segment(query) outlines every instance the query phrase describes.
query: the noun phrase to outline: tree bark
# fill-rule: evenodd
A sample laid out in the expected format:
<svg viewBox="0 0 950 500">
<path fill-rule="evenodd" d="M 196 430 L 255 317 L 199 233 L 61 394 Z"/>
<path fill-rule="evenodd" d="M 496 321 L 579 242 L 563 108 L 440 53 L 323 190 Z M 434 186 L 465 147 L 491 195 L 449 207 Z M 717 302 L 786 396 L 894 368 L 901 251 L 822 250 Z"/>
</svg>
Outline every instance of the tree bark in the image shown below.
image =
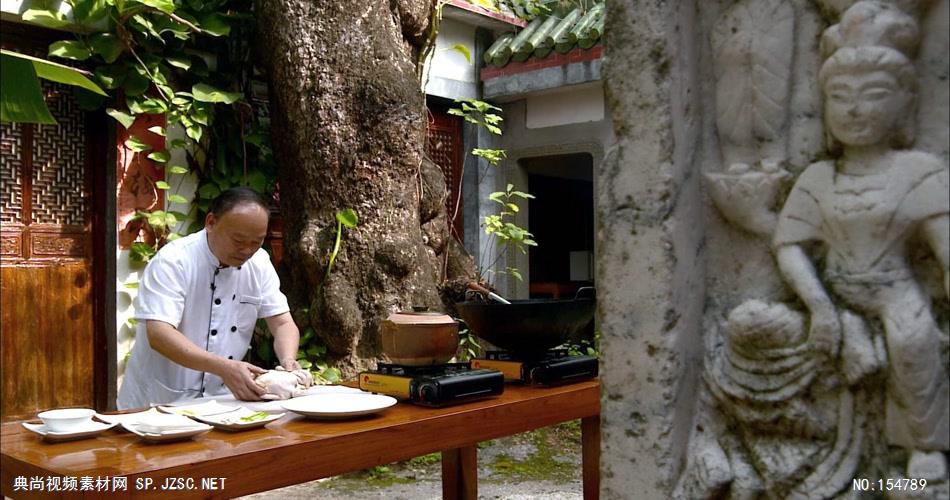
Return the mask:
<svg viewBox="0 0 950 500">
<path fill-rule="evenodd" d="M 425 101 L 417 73 L 419 55 L 427 39 L 434 0 L 344 0 L 322 1 L 260 0 L 256 3 L 262 60 L 268 70 L 272 134 L 285 228 L 288 270 L 284 283 L 301 330 L 310 324 L 346 376 L 370 366 L 380 354 L 378 324 L 392 312 L 419 305 L 441 308 L 438 287 L 445 266 L 440 254 L 451 247 L 445 221 L 445 181 L 439 168 L 423 157 L 426 124 Z M 360 217 L 358 228 L 344 231 L 342 246 L 329 276 L 324 275 L 336 232 L 336 210 L 354 208 Z"/>
</svg>

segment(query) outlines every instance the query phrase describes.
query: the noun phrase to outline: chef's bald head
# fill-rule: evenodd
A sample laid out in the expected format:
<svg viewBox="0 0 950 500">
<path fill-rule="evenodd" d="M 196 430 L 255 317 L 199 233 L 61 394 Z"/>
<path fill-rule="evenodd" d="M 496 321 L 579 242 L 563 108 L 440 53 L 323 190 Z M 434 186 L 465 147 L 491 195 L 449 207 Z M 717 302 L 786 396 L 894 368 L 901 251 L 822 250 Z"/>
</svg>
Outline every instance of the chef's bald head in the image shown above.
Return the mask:
<svg viewBox="0 0 950 500">
<path fill-rule="evenodd" d="M 256 205 L 260 207 L 269 215 L 270 210 L 267 201 L 257 192 L 250 188 L 241 186 L 243 187 L 233 187 L 221 193 L 212 201 L 209 212 L 220 218 L 237 207 L 247 205 Z"/>
</svg>

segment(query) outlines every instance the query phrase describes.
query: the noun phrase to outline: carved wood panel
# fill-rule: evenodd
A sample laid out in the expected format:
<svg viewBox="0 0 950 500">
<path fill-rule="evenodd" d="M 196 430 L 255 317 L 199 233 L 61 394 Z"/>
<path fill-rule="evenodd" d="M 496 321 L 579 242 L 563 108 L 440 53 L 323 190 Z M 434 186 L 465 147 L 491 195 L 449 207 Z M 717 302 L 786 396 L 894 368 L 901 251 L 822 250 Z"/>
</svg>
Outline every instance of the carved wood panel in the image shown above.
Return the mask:
<svg viewBox="0 0 950 500">
<path fill-rule="evenodd" d="M 20 125 L 3 122 L 0 126 L 0 224 L 4 225 L 17 224 L 21 223 L 21 218 L 23 202 L 22 173 L 22 134 Z"/>
<path fill-rule="evenodd" d="M 104 123 L 80 111 L 70 87 L 43 82 L 46 101 L 58 125 L 0 124 L 0 282 L 0 350 L 0 421 L 32 416 L 38 411 L 52 407 L 85 406 L 105 409 L 108 386 L 102 314 L 105 252 L 103 219 L 105 158 Z M 3 22 L 3 48 L 43 56 L 52 38 L 39 37 L 40 28 L 31 27 L 27 30 Z M 46 37 L 62 37 L 54 32 Z"/>
<path fill-rule="evenodd" d="M 437 109 L 430 109 L 430 117 L 427 134 L 426 151 L 429 156 L 442 170 L 445 177 L 449 195 L 446 201 L 447 211 L 449 217 L 455 214 L 452 224 L 452 232 L 459 241 L 463 241 L 464 228 L 463 223 L 463 209 L 460 202 L 463 158 L 463 146 L 461 132 L 461 119 Z"/>
<path fill-rule="evenodd" d="M 83 116 L 69 88 L 47 83 L 44 87 L 47 103 L 59 125 L 41 125 L 35 128 L 33 138 L 32 161 L 31 224 L 55 224 L 63 226 L 84 226 L 86 221 L 84 161 L 85 155 L 85 133 Z"/>
</svg>

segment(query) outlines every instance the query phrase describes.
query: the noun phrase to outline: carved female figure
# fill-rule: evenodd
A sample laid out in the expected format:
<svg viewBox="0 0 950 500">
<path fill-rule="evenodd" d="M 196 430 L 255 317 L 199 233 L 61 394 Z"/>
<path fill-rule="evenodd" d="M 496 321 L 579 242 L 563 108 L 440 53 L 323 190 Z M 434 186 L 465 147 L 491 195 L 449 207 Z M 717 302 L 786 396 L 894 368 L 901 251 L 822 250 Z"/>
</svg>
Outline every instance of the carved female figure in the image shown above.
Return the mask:
<svg viewBox="0 0 950 500">
<path fill-rule="evenodd" d="M 918 38 L 915 20 L 894 8 L 875 2 L 858 2 L 842 15 L 841 22 L 824 33 L 828 57 L 819 72 L 827 134 L 840 158 L 810 165 L 798 179 L 781 212 L 773 241 L 782 275 L 809 309 L 811 320 L 808 342 L 815 349 L 837 358 L 842 335 L 838 307 L 857 311 L 870 323 L 881 322 L 888 355 L 889 406 L 887 419 L 889 443 L 911 448 L 910 466 L 942 457 L 924 452 L 950 449 L 950 399 L 946 367 L 941 356 L 940 334 L 931 309 L 931 299 L 913 276 L 908 246 L 917 236 L 929 246 L 941 268 L 945 293 L 950 293 L 950 178 L 942 160 L 927 153 L 903 150 L 912 143 L 917 76 L 909 57 Z M 821 279 L 805 248 L 818 242 L 824 266 Z"/>
</svg>

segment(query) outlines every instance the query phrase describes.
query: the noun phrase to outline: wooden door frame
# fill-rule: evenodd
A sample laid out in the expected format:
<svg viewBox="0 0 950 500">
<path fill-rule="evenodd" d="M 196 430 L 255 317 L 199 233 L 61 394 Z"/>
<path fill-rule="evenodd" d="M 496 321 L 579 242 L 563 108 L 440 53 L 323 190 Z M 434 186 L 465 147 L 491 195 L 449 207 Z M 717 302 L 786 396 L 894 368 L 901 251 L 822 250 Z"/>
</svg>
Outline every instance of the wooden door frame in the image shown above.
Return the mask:
<svg viewBox="0 0 950 500">
<path fill-rule="evenodd" d="M 93 349 L 93 404 L 97 410 L 114 409 L 116 392 L 116 260 L 115 256 L 116 238 L 115 195 L 116 191 L 115 146 L 115 136 L 114 125 L 102 110 L 84 113 L 86 170 L 85 175 L 86 188 L 92 199 L 88 206 L 89 216 L 92 265 Z M 40 27 L 5 21 L 0 21 L 3 47 L 13 46 L 26 50 L 35 50 L 45 54 L 50 43 L 59 40 L 72 38 L 70 34 Z"/>
</svg>

